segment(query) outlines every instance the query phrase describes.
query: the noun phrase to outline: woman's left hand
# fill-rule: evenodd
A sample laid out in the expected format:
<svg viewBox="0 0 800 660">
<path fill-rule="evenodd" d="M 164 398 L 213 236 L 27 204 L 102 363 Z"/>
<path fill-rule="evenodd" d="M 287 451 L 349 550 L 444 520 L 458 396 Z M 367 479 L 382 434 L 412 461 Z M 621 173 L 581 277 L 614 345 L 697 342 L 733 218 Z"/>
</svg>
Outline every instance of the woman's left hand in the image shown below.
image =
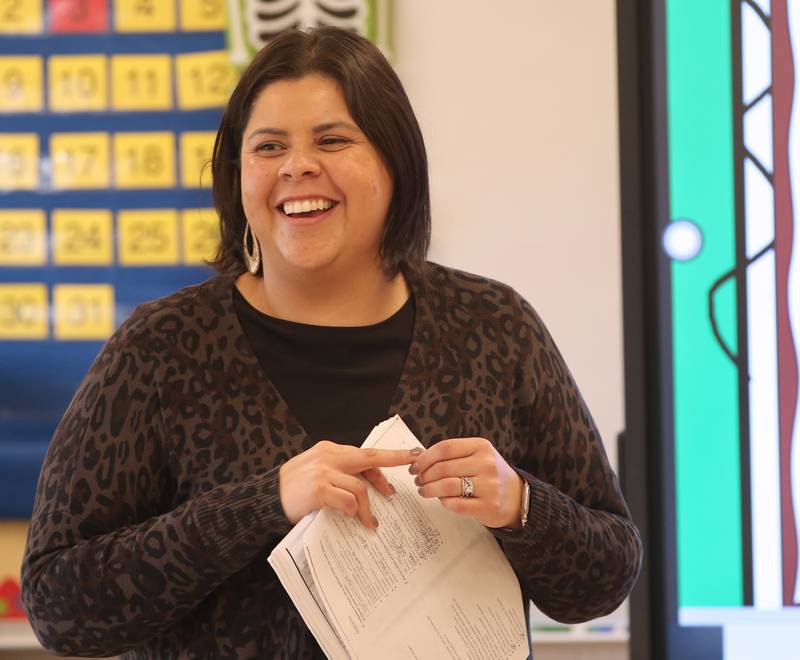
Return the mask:
<svg viewBox="0 0 800 660">
<path fill-rule="evenodd" d="M 412 474 L 416 474 L 416 482 L 423 497 L 438 497 L 443 506 L 457 513 L 472 516 L 488 527 L 520 527 L 520 507 L 523 485 L 522 478 L 511 468 L 488 440 L 474 437 L 446 439 L 423 451 L 409 469 Z M 469 498 L 462 497 L 462 477 L 470 477 L 473 485 L 473 496 Z"/>
</svg>

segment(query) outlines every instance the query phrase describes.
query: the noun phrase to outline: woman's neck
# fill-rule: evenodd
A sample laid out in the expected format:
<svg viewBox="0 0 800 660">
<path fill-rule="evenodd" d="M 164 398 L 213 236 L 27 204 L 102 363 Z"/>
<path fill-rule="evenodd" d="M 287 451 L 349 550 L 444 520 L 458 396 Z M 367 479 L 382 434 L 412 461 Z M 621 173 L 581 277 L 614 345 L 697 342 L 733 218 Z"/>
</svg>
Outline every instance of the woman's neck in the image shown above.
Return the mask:
<svg viewBox="0 0 800 660">
<path fill-rule="evenodd" d="M 409 289 L 403 275 L 399 274 L 391 280 L 387 280 L 381 268 L 366 268 L 361 272 L 338 278 L 326 272 L 314 272 L 292 273 L 289 277 L 267 270 L 261 278 L 245 273 L 237 279 L 236 286 L 248 302 L 261 311 L 274 317 L 301 323 L 324 326 L 361 326 L 374 324 L 389 318 L 405 304 L 409 295 Z"/>
</svg>

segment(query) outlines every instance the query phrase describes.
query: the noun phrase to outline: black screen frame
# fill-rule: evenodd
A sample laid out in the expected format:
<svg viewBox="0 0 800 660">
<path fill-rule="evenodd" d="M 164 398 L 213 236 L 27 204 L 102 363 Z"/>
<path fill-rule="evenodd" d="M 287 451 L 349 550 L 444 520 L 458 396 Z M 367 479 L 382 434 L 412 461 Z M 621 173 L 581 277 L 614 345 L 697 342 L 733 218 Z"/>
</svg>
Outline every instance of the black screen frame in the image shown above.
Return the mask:
<svg viewBox="0 0 800 660">
<path fill-rule="evenodd" d="M 641 533 L 645 554 L 642 572 L 630 599 L 630 657 L 634 660 L 723 660 L 722 628 L 686 627 L 678 626 L 674 451 L 673 447 L 672 352 L 669 261 L 662 254 L 661 235 L 669 220 L 669 174 L 667 128 L 666 21 L 664 0 L 617 0 L 618 76 L 621 238 L 622 254 L 625 403 L 625 430 L 619 437 L 620 475 L 631 513 Z"/>
</svg>

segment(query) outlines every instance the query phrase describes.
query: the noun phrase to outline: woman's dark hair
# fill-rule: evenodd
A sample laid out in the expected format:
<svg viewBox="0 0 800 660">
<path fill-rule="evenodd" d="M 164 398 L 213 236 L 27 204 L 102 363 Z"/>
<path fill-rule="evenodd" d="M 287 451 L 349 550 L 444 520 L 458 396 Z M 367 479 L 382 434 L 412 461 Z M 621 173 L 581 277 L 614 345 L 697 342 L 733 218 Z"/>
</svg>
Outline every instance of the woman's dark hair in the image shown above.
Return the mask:
<svg viewBox="0 0 800 660">
<path fill-rule="evenodd" d="M 401 82 L 381 52 L 365 38 L 342 29 L 323 27 L 307 32 L 295 30 L 283 32 L 267 44 L 254 58 L 241 77 L 229 100 L 216 137 L 212 160 L 212 186 L 214 203 L 221 222 L 221 243 L 211 265 L 223 273 L 239 274 L 245 270 L 242 245 L 246 220 L 242 204 L 240 182 L 240 154 L 243 134 L 254 102 L 262 90 L 270 83 L 281 80 L 295 80 L 309 74 L 319 74 L 331 79 L 339 85 L 351 116 L 383 158 L 393 178 L 394 189 L 381 239 L 380 256 L 384 272 L 389 278 L 401 271 L 418 271 L 425 259 L 430 241 L 430 209 L 426 151 L 419 126 Z"/>
</svg>

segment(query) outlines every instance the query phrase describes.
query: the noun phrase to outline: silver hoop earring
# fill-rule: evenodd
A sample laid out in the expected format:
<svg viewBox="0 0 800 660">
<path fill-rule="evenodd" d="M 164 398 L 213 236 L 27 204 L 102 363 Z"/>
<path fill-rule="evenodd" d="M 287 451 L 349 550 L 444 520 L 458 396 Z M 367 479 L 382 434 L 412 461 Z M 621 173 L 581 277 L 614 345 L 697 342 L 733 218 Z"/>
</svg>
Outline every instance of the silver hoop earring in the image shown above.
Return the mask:
<svg viewBox="0 0 800 660">
<path fill-rule="evenodd" d="M 251 274 L 256 275 L 261 265 L 261 257 L 259 244 L 250 227 L 249 222 L 246 222 L 246 225 L 243 240 L 243 252 L 245 259 L 247 269 Z M 248 244 L 248 234 L 249 240 L 252 245 L 252 251 Z"/>
</svg>

